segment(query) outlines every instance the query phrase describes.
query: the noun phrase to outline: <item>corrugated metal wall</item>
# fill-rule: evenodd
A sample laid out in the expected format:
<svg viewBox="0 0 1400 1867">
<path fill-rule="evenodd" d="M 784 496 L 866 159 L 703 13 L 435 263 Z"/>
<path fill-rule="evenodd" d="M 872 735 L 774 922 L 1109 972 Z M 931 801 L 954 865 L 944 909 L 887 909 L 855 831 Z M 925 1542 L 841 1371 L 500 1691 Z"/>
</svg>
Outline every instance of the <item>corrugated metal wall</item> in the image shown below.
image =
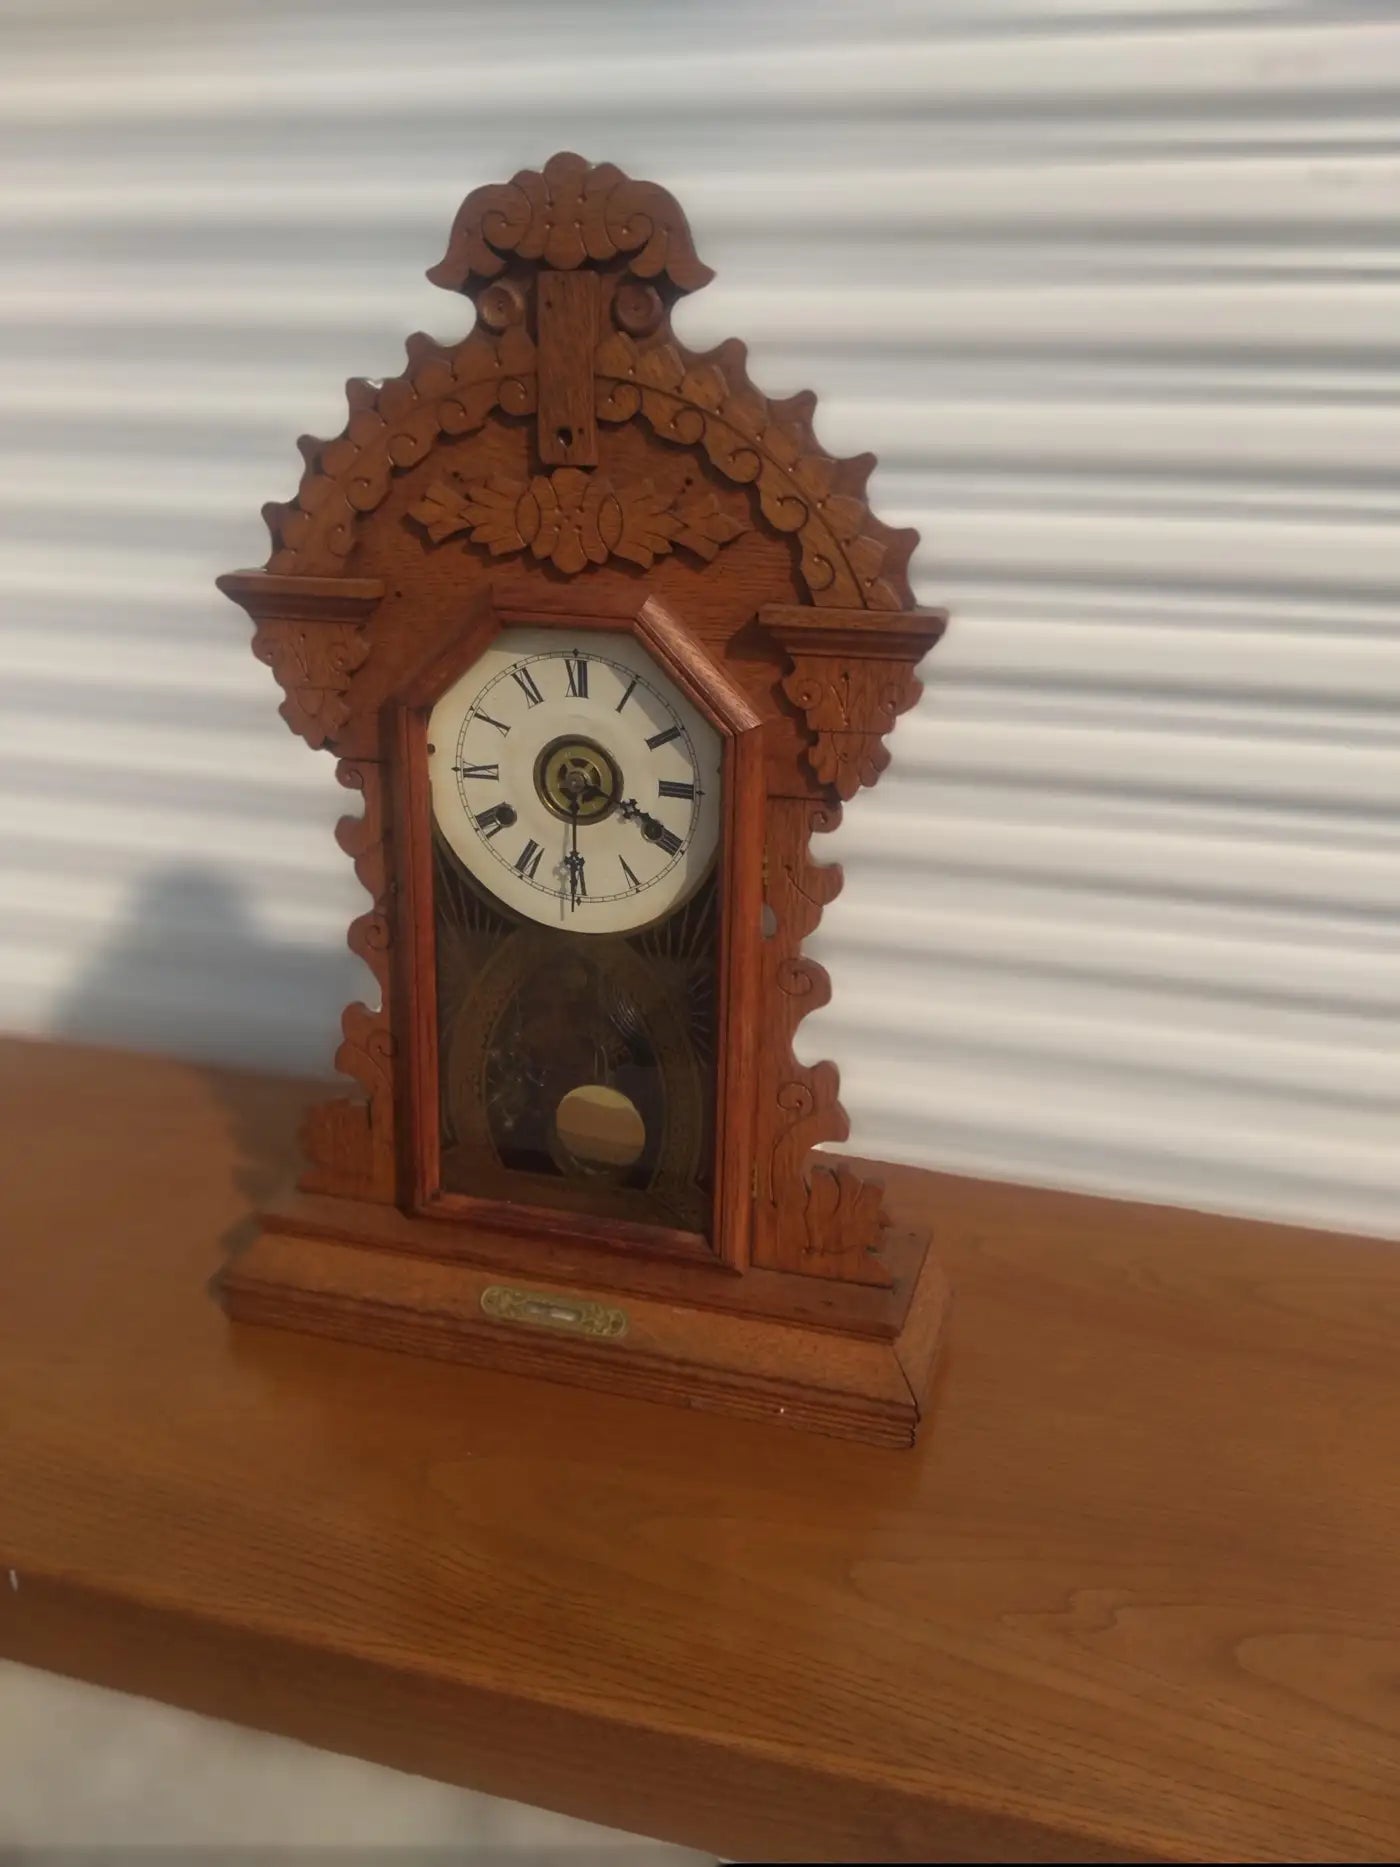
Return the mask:
<svg viewBox="0 0 1400 1867">
<path fill-rule="evenodd" d="M 1397 419 L 1400 10 L 1395 6 L 1022 1 L 494 4 L 45 3 L 4 8 L 1 344 L 1 1019 L 290 1068 L 322 1067 L 357 970 L 340 946 L 359 893 L 329 834 L 344 794 L 274 718 L 275 692 L 212 575 L 266 555 L 258 505 L 295 487 L 294 434 L 338 430 L 346 375 L 396 373 L 408 330 L 461 335 L 461 309 L 423 281 L 462 192 L 569 145 L 674 189 L 719 280 L 681 313 L 690 343 L 742 334 L 768 393 L 815 387 L 827 446 L 877 451 L 876 509 L 923 531 L 918 590 L 956 613 L 919 712 L 899 725 L 893 771 L 835 838 L 850 878 L 817 943 L 836 980 L 833 1008 L 806 1027 L 807 1052 L 840 1058 L 858 1146 L 959 1169 L 1387 1231 L 1400 1195 L 1400 1078 Z"/>
</svg>

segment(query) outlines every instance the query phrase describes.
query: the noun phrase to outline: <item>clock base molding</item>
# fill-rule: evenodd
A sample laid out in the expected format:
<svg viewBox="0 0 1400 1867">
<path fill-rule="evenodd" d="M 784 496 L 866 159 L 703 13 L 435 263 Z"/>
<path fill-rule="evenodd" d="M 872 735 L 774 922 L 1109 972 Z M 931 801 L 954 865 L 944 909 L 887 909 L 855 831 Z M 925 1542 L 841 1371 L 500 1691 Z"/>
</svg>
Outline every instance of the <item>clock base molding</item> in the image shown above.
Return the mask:
<svg viewBox="0 0 1400 1867">
<path fill-rule="evenodd" d="M 468 1363 L 506 1373 L 575 1384 L 638 1398 L 770 1422 L 874 1445 L 908 1447 L 925 1417 L 949 1299 L 946 1281 L 931 1251 L 925 1252 L 894 1332 L 852 1331 L 745 1310 L 710 1307 L 687 1296 L 622 1291 L 599 1279 L 543 1280 L 522 1273 L 519 1253 L 481 1262 L 410 1256 L 396 1242 L 366 1243 L 363 1205 L 356 1204 L 342 1238 L 296 1229 L 294 1199 L 285 1214 L 265 1213 L 259 1235 L 219 1275 L 217 1293 L 231 1320 L 310 1332 L 379 1348 Z M 424 1223 L 381 1208 L 389 1228 Z M 727 1285 L 751 1282 L 717 1271 Z M 783 1284 L 819 1282 L 787 1277 Z"/>
</svg>

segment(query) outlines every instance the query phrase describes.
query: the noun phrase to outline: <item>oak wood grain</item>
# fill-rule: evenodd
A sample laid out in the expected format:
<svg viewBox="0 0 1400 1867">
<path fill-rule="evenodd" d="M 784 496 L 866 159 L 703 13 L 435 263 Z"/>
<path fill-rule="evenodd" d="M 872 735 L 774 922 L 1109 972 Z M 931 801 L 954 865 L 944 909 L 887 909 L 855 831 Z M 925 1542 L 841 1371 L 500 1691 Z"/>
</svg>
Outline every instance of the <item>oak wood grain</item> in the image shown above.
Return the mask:
<svg viewBox="0 0 1400 1867">
<path fill-rule="evenodd" d="M 541 271 L 537 277 L 538 371 L 537 447 L 541 460 L 552 465 L 580 467 L 597 465 L 598 453 L 592 370 L 599 332 L 600 277 L 596 271 Z"/>
<path fill-rule="evenodd" d="M 255 650 L 283 688 L 282 717 L 312 745 L 334 750 L 343 772 L 384 764 L 365 794 L 387 802 L 389 827 L 370 859 L 397 910 L 359 918 L 352 945 L 374 931 L 386 1010 L 350 1007 L 337 1065 L 356 1078 L 369 1103 L 362 1115 L 343 1098 L 311 1118 L 308 1187 L 358 1203 L 367 1194 L 446 1222 L 506 1224 L 477 1206 L 454 1206 L 439 1189 L 435 950 L 427 917 L 430 830 L 421 720 L 451 669 L 469 666 L 498 619 L 532 614 L 575 627 L 624 618 L 726 737 L 716 1092 L 707 1096 L 716 1167 L 710 1242 L 729 1268 L 825 1282 L 840 1291 L 856 1337 L 867 1335 L 865 1289 L 899 1283 L 879 1183 L 820 1161 L 815 1146 L 844 1132 L 835 1064 L 799 1065 L 791 1041 L 804 1013 L 825 1000 L 830 982 L 801 952 L 840 880 L 809 861 L 809 834 L 887 767 L 889 731 L 920 692 L 912 669 L 945 630 L 945 613 L 915 611 L 907 569 L 917 536 L 877 519 L 866 492 L 875 456 L 833 457 L 817 443 L 811 392 L 770 401 L 749 378 L 742 342 L 691 354 L 670 326 L 673 303 L 709 282 L 679 204 L 665 189 L 567 152 L 466 197 L 432 280 L 474 304 L 477 322 L 458 344 L 408 337 L 406 370 L 387 381 L 352 380 L 342 434 L 298 442 L 306 468 L 295 501 L 263 508 L 274 545 L 265 570 L 230 572 L 218 585 L 256 620 Z M 532 1218 L 526 1181 L 513 1188 L 524 1223 L 555 1239 L 558 1217 Z M 627 1246 L 676 1259 L 675 1235 L 664 1228 Z M 317 1238 L 308 1251 L 307 1280 L 336 1261 Z M 279 1246 L 289 1299 L 305 1281 Z M 377 1310 L 364 1296 L 361 1335 L 374 1340 Z M 575 1242 L 616 1249 L 581 1222 Z M 755 1374 L 767 1354 L 754 1336 Z"/>
<path fill-rule="evenodd" d="M 552 1235 L 542 1222 L 525 1221 L 507 1202 L 459 1198 L 449 1209 L 450 1223 L 439 1223 L 431 1206 L 419 1214 L 407 1214 L 375 1202 L 284 1192 L 259 1212 L 263 1228 L 313 1239 L 331 1239 L 448 1262 L 497 1264 L 505 1251 L 520 1277 L 547 1282 L 586 1283 L 592 1288 L 670 1301 L 701 1301 L 706 1308 L 777 1319 L 890 1340 L 903 1328 L 914 1282 L 926 1255 L 926 1237 L 915 1230 L 893 1231 L 885 1250 L 896 1272 L 891 1288 L 867 1286 L 836 1290 L 825 1280 L 792 1277 L 753 1267 L 740 1278 L 696 1234 L 671 1233 L 671 1254 L 661 1252 L 656 1228 L 644 1228 L 647 1252 L 632 1251 L 633 1236 L 626 1221 L 614 1221 L 594 1237 L 580 1238 L 578 1225 L 562 1221 Z M 687 1272 L 704 1263 L 703 1296 Z"/>
<path fill-rule="evenodd" d="M 601 1303 L 592 1284 L 529 1281 L 503 1253 L 490 1267 L 422 1259 L 267 1228 L 219 1279 L 218 1297 L 233 1321 L 309 1331 L 337 1339 L 567 1383 L 891 1447 L 911 1446 L 923 1414 L 949 1300 L 938 1262 L 925 1258 L 905 1331 L 892 1342 L 697 1305 L 689 1288 L 684 1302 L 631 1299 L 625 1305 Z M 522 1302 L 572 1316 L 568 1330 L 520 1315 Z"/>
<path fill-rule="evenodd" d="M 114 1053 L 7 1041 L 0 1049 L 0 1572 L 0 1652 L 392 1763 L 733 1856 L 766 1858 L 1360 1860 L 1394 1857 L 1400 1842 L 1400 1488 L 1400 1253 L 1382 1243 L 941 1176 L 890 1174 L 891 1207 L 929 1220 L 958 1289 L 933 1424 L 915 1453 L 888 1453 L 460 1367 L 227 1324 L 203 1287 L 291 1161 L 286 1144 L 307 1087 Z"/>
</svg>

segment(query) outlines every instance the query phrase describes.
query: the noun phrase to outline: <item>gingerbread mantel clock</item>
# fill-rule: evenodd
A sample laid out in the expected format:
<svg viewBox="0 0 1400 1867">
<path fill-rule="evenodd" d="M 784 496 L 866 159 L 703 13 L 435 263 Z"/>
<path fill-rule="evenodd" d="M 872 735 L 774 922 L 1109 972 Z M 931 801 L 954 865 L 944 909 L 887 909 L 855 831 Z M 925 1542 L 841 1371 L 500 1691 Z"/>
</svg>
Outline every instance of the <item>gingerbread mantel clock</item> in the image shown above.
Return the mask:
<svg viewBox="0 0 1400 1867">
<path fill-rule="evenodd" d="M 708 281 L 679 206 L 662 188 L 568 154 L 466 197 L 432 280 L 473 301 L 476 324 L 455 347 L 410 337 L 402 377 L 349 384 L 349 425 L 334 441 L 302 440 L 306 469 L 295 503 L 265 509 L 275 545 L 266 568 L 219 579 L 256 624 L 254 647 L 284 690 L 283 717 L 364 801 L 337 833 L 373 901 L 348 934 L 383 996 L 346 1010 L 337 1065 L 361 1091 L 310 1111 L 300 1188 L 260 1217 L 260 1234 L 220 1280 L 230 1315 L 892 1444 L 910 1443 L 925 1404 L 946 1298 L 927 1240 L 889 1223 L 879 1183 L 814 1147 L 847 1134 L 833 1063 L 799 1064 L 793 1032 L 830 988 L 801 946 L 841 884 L 810 843 L 887 764 L 886 736 L 920 692 L 913 670 L 944 628 L 941 614 L 914 609 L 905 569 L 916 537 L 875 520 L 863 495 L 873 458 L 831 459 L 814 439 L 810 394 L 772 403 L 749 383 L 739 342 L 694 357 L 670 333 L 670 306 Z"/>
</svg>

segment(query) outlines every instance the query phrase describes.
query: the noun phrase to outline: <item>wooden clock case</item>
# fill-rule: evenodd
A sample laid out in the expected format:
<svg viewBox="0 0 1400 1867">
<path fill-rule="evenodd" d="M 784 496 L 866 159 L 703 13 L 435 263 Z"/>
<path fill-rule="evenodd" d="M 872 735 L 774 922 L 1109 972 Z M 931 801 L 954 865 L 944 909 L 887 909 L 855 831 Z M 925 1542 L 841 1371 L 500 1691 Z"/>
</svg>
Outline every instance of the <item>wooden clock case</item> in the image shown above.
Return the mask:
<svg viewBox="0 0 1400 1867">
<path fill-rule="evenodd" d="M 339 781 L 364 801 L 336 831 L 372 901 L 348 935 L 377 980 L 382 1001 L 347 1008 L 336 1065 L 361 1091 L 310 1110 L 300 1186 L 260 1216 L 260 1235 L 223 1272 L 218 1289 L 229 1316 L 767 1419 L 888 1445 L 911 1443 L 923 1412 L 948 1298 L 927 1238 L 889 1223 L 878 1180 L 814 1149 L 847 1136 L 834 1064 L 794 1058 L 796 1026 L 830 997 L 827 974 L 801 950 L 842 878 L 810 845 L 887 765 L 886 735 L 920 692 L 913 670 L 944 629 L 943 614 L 914 608 L 905 570 L 917 536 L 874 519 L 863 492 L 874 458 L 832 459 L 814 439 L 810 393 L 771 403 L 748 381 L 740 342 L 694 356 L 671 335 L 671 306 L 708 280 L 678 204 L 661 188 L 569 154 L 466 197 L 433 281 L 473 301 L 475 326 L 456 346 L 410 337 L 404 375 L 348 384 L 349 422 L 339 438 L 299 442 L 307 466 L 295 502 L 264 508 L 274 544 L 267 566 L 218 580 L 255 621 L 254 650 L 283 688 L 282 717 L 310 745 L 335 754 Z M 710 1237 L 441 1192 L 437 1179 L 437 1054 L 424 745 L 428 708 L 503 626 L 630 629 L 724 736 L 726 771 L 716 1188 Z"/>
</svg>

